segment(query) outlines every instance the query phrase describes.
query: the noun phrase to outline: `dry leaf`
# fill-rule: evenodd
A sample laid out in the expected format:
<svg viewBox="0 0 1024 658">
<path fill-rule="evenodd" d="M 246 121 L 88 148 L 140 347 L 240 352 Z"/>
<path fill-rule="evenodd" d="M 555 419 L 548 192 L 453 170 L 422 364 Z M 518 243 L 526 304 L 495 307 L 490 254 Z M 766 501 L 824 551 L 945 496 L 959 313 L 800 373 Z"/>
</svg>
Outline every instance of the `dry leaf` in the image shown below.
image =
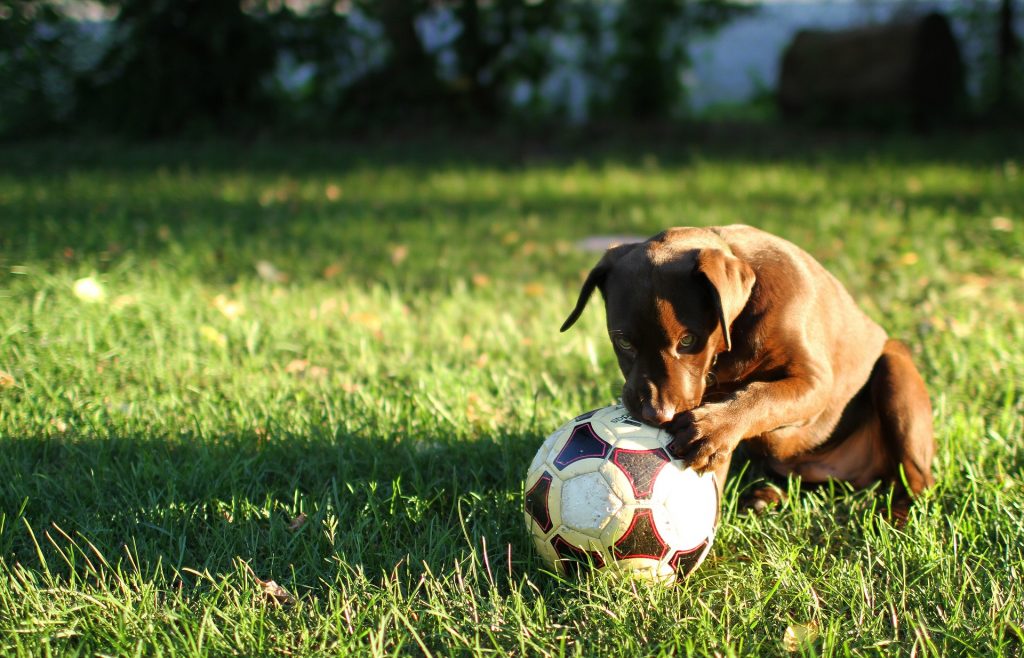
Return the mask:
<svg viewBox="0 0 1024 658">
<path fill-rule="evenodd" d="M 212 326 L 208 325 L 203 325 L 199 327 L 199 332 L 202 339 L 221 348 L 227 348 L 227 337 Z"/>
<path fill-rule="evenodd" d="M 492 422 L 493 423 L 501 423 L 504 419 L 503 414 L 496 410 L 476 393 L 469 393 L 467 400 L 466 418 L 473 424 Z"/>
<path fill-rule="evenodd" d="M 106 295 L 105 291 L 101 284 L 93 277 L 87 277 L 76 280 L 73 285 L 73 292 L 77 298 L 83 301 L 91 303 L 102 301 Z"/>
<path fill-rule="evenodd" d="M 295 597 L 284 588 L 272 580 L 264 581 L 256 577 L 255 580 L 260 585 L 262 593 L 276 603 L 280 605 L 293 605 L 296 601 Z"/>
<path fill-rule="evenodd" d="M 242 302 L 235 300 L 228 299 L 224 294 L 219 294 L 213 300 L 213 305 L 227 318 L 231 320 L 236 319 L 245 313 L 245 307 Z"/>
<path fill-rule="evenodd" d="M 289 374 L 312 379 L 322 379 L 326 377 L 328 373 L 327 369 L 323 367 L 313 365 L 306 359 L 294 359 L 286 365 L 285 372 Z"/>
<path fill-rule="evenodd" d="M 327 279 L 331 279 L 336 277 L 340 275 L 344 270 L 343 266 L 339 263 L 332 263 L 325 267 L 322 273 L 323 278 Z"/>
<path fill-rule="evenodd" d="M 282 605 L 290 605 L 296 602 L 296 598 L 284 588 L 272 580 L 264 581 L 257 576 L 248 563 L 240 560 L 250 575 L 261 589 L 261 593 L 269 598 L 276 603 Z"/>
<path fill-rule="evenodd" d="M 377 315 L 367 312 L 355 312 L 350 315 L 349 318 L 352 322 L 356 324 L 372 330 L 379 330 L 381 326 L 381 320 Z"/>
<path fill-rule="evenodd" d="M 544 285 L 538 282 L 533 282 L 525 285 L 524 289 L 525 295 L 532 297 L 537 297 L 541 296 L 545 293 L 545 289 Z"/>
<path fill-rule="evenodd" d="M 1013 221 L 1004 216 L 998 216 L 991 219 L 991 228 L 994 230 L 1004 232 L 1010 232 L 1013 228 Z"/>
<path fill-rule="evenodd" d="M 472 275 L 472 283 L 477 287 L 487 287 L 491 283 L 490 279 L 487 275 L 480 273 L 476 273 Z"/>
<path fill-rule="evenodd" d="M 391 248 L 391 261 L 394 266 L 397 266 L 406 260 L 409 254 L 409 248 L 405 245 L 397 245 Z"/>
<path fill-rule="evenodd" d="M 135 305 L 138 301 L 137 296 L 125 294 L 126 295 L 120 295 L 112 300 L 111 305 L 112 309 L 117 310 L 121 310 L 129 306 Z"/>
<path fill-rule="evenodd" d="M 794 624 L 787 627 L 784 633 L 783 640 L 783 647 L 788 652 L 795 652 L 799 651 L 801 647 L 816 641 L 819 635 L 819 627 L 817 621 L 812 621 L 806 624 Z"/>
<path fill-rule="evenodd" d="M 902 254 L 899 260 L 900 264 L 907 266 L 914 265 L 919 261 L 919 257 L 917 253 L 909 251 Z"/>
<path fill-rule="evenodd" d="M 0 371 L 0 389 L 14 387 L 16 384 L 14 377 L 10 374 L 4 371 Z"/>
<path fill-rule="evenodd" d="M 61 419 L 53 418 L 55 419 L 51 419 L 50 424 L 60 433 L 65 433 L 69 427 L 67 423 Z"/>
<path fill-rule="evenodd" d="M 333 202 L 339 200 L 342 195 L 342 191 L 341 187 L 336 184 L 331 183 L 326 186 L 325 191 L 325 196 L 328 200 Z"/>
<path fill-rule="evenodd" d="M 259 277 L 265 281 L 272 283 L 282 283 L 287 282 L 289 278 L 287 274 L 279 270 L 270 262 L 266 260 L 261 260 L 256 263 L 255 268 Z"/>
<path fill-rule="evenodd" d="M 302 528 L 307 521 L 308 516 L 304 513 L 301 513 L 293 519 L 290 523 L 288 527 L 289 531 L 295 532 Z"/>
</svg>

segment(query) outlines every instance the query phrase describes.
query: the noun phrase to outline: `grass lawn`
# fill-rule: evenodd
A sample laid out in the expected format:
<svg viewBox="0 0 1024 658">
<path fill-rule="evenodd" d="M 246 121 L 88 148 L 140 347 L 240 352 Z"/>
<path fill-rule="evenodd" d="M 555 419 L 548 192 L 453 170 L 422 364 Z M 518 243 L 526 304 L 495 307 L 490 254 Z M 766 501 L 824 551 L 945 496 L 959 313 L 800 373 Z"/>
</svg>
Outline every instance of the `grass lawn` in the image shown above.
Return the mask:
<svg viewBox="0 0 1024 658">
<path fill-rule="evenodd" d="M 19 144 L 0 148 L 0 655 L 505 655 L 642 656 L 663 654 L 772 655 L 783 653 L 787 626 L 810 637 L 798 650 L 825 655 L 1022 655 L 1024 637 L 1024 139 L 960 136 L 949 138 L 755 144 L 741 139 L 575 148 L 418 144 L 149 146 Z M 581 251 L 578 240 L 603 233 L 648 235 L 671 225 L 754 224 L 802 245 L 844 281 L 869 314 L 911 345 L 933 396 L 938 444 L 937 484 L 914 509 L 906 529 L 893 529 L 874 512 L 886 501 L 881 493 L 792 487 L 789 503 L 778 512 L 756 518 L 736 512 L 737 499 L 757 476 L 735 463 L 720 531 L 709 560 L 685 583 L 666 589 L 594 576 L 565 583 L 544 571 L 525 531 L 521 510 L 521 477 L 541 440 L 568 417 L 615 400 L 620 383 L 598 303 L 566 335 L 557 332 L 597 254 Z"/>
</svg>

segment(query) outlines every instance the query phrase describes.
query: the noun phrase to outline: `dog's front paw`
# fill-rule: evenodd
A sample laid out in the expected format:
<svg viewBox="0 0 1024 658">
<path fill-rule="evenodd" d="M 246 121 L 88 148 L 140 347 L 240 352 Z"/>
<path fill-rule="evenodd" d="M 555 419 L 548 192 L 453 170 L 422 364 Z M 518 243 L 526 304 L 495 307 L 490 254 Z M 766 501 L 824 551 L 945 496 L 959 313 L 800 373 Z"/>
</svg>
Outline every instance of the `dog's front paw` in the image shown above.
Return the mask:
<svg viewBox="0 0 1024 658">
<path fill-rule="evenodd" d="M 728 461 L 739 442 L 721 405 L 707 404 L 676 416 L 667 429 L 674 436 L 667 448 L 675 457 L 683 460 L 691 468 L 699 473 L 715 470 Z"/>
</svg>

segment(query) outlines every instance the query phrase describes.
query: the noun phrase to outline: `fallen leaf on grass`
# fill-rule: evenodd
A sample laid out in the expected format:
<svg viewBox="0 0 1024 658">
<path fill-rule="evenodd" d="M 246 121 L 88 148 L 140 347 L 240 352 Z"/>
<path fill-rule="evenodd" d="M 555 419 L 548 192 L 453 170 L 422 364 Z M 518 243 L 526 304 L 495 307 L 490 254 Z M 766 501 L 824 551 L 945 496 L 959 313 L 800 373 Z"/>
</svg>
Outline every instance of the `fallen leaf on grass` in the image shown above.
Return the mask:
<svg viewBox="0 0 1024 658">
<path fill-rule="evenodd" d="M 319 366 L 311 365 L 309 361 L 305 359 L 294 359 L 285 366 L 285 373 L 301 377 L 306 377 L 312 379 L 322 379 L 326 377 L 328 373 L 327 369 Z"/>
<path fill-rule="evenodd" d="M 332 279 L 340 275 L 344 271 L 344 267 L 339 263 L 333 263 L 326 266 L 322 272 L 323 278 L 328 279 Z"/>
<path fill-rule="evenodd" d="M 919 260 L 918 254 L 912 251 L 908 251 L 903 253 L 898 261 L 903 265 L 908 266 L 916 264 Z"/>
<path fill-rule="evenodd" d="M 16 381 L 12 375 L 4 371 L 0 371 L 0 389 L 7 388 L 11 388 L 16 385 Z"/>
<path fill-rule="evenodd" d="M 56 430 L 58 432 L 64 434 L 69 428 L 67 423 L 61 419 L 53 418 L 55 419 L 51 419 L 50 423 Z"/>
<path fill-rule="evenodd" d="M 1004 232 L 1010 232 L 1013 228 L 1013 224 L 1012 220 L 1004 216 L 998 216 L 991 219 L 991 228 L 994 230 Z"/>
<path fill-rule="evenodd" d="M 245 568 L 260 588 L 262 594 L 274 602 L 280 605 L 291 605 L 296 603 L 296 598 L 284 588 L 278 584 L 273 580 L 263 580 L 259 578 L 248 564 L 243 561 Z"/>
<path fill-rule="evenodd" d="M 543 295 L 545 291 L 545 288 L 543 284 L 536 282 L 532 282 L 534 283 L 529 283 L 524 286 L 524 291 L 527 296 L 534 297 L 538 297 Z"/>
<path fill-rule="evenodd" d="M 309 366 L 309 361 L 304 359 L 294 359 L 288 363 L 285 368 L 285 372 L 289 374 L 302 374 Z"/>
<path fill-rule="evenodd" d="M 256 582 L 260 585 L 262 593 L 276 603 L 282 605 L 293 605 L 296 601 L 295 597 L 284 588 L 272 580 L 266 581 L 256 578 Z"/>
<path fill-rule="evenodd" d="M 342 195 L 342 191 L 341 187 L 336 184 L 331 183 L 326 186 L 325 191 L 325 197 L 330 201 L 336 201 L 340 199 Z"/>
<path fill-rule="evenodd" d="M 308 517 L 305 513 L 301 513 L 291 521 L 287 529 L 292 532 L 296 532 L 304 526 L 307 521 Z"/>
<path fill-rule="evenodd" d="M 787 626 L 783 636 L 783 646 L 786 651 L 791 653 L 799 651 L 803 647 L 816 641 L 819 635 L 819 627 L 816 621 L 812 621 L 806 624 L 794 624 Z"/>
<path fill-rule="evenodd" d="M 237 300 L 228 299 L 224 294 L 219 294 L 213 300 L 213 306 L 219 310 L 225 317 L 232 320 L 236 319 L 245 313 L 245 307 L 243 303 Z"/>
<path fill-rule="evenodd" d="M 480 273 L 476 273 L 472 275 L 472 282 L 474 286 L 482 288 L 483 287 L 487 287 L 490 283 L 490 278 L 485 274 Z"/>
<path fill-rule="evenodd" d="M 394 266 L 397 266 L 406 260 L 409 254 L 409 250 L 408 246 L 399 244 L 391 248 L 391 261 Z"/>
<path fill-rule="evenodd" d="M 482 398 L 478 394 L 470 392 L 467 398 L 466 418 L 473 424 L 495 423 L 500 424 L 504 419 L 503 414 Z"/>
<path fill-rule="evenodd" d="M 350 314 L 348 317 L 353 323 L 373 331 L 379 331 L 382 325 L 381 319 L 375 314 L 367 312 L 358 311 Z"/>
<path fill-rule="evenodd" d="M 102 301 L 106 295 L 104 288 L 95 278 L 90 276 L 76 280 L 73 285 L 73 292 L 77 298 L 85 302 L 94 303 Z"/>
<path fill-rule="evenodd" d="M 212 326 L 208 325 L 203 325 L 199 327 L 199 332 L 202 339 L 221 348 L 227 348 L 227 337 Z"/>
<path fill-rule="evenodd" d="M 262 280 L 272 283 L 283 283 L 288 281 L 288 274 L 281 271 L 269 261 L 265 260 L 261 260 L 256 263 L 255 267 L 257 272 Z"/>
<path fill-rule="evenodd" d="M 121 310 L 129 306 L 135 305 L 138 301 L 137 297 L 133 295 L 126 295 L 120 295 L 112 300 L 111 304 L 111 308 L 116 311 Z"/>
</svg>

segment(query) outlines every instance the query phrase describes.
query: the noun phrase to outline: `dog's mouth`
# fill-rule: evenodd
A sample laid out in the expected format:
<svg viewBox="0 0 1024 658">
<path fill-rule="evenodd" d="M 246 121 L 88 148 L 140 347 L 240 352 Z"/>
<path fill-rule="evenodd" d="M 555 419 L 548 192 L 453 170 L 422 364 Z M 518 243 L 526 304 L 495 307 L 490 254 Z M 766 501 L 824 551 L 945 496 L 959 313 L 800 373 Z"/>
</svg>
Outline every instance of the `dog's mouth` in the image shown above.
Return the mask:
<svg viewBox="0 0 1024 658">
<path fill-rule="evenodd" d="M 662 427 L 669 426 L 678 415 L 691 410 L 700 405 L 700 399 L 692 403 L 686 402 L 680 402 L 657 405 L 637 394 L 634 390 L 627 386 L 623 388 L 622 400 L 627 411 L 635 418 L 656 427 Z"/>
</svg>

